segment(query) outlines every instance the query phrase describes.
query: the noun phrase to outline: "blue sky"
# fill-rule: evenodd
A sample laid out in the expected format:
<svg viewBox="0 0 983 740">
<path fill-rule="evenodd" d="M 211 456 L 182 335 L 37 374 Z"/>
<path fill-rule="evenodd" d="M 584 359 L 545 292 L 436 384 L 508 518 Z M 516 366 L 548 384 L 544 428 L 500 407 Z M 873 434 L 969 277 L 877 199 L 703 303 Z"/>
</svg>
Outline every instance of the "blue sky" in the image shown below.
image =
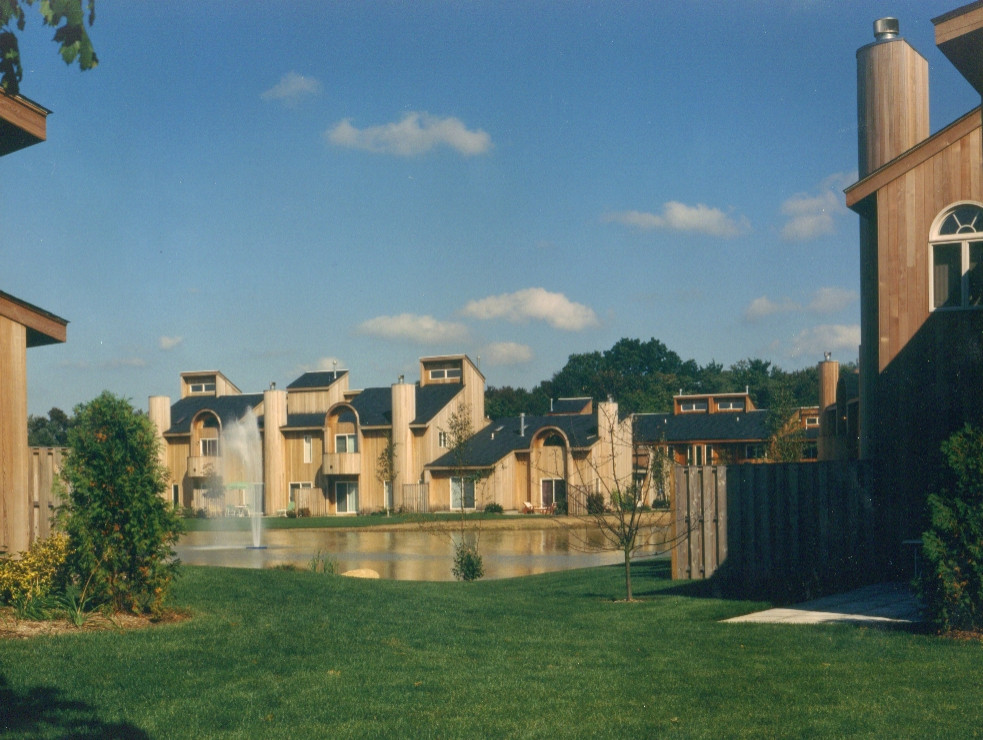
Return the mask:
<svg viewBox="0 0 983 740">
<path fill-rule="evenodd" d="M 69 319 L 68 343 L 29 351 L 29 411 L 66 410 L 108 388 L 144 408 L 149 394 L 177 396 L 180 371 L 218 368 L 246 392 L 286 384 L 308 369 L 349 367 L 353 387 L 389 385 L 402 373 L 414 378 L 419 356 L 464 352 L 479 360 L 489 384 L 530 387 L 561 368 L 571 353 L 606 349 L 621 337 L 658 338 L 684 358 L 724 363 L 760 356 L 788 370 L 813 364 L 828 350 L 843 362 L 856 359 L 859 336 L 857 218 L 843 206 L 842 189 L 856 178 L 856 49 L 870 42 L 875 18 L 896 15 L 904 37 L 929 60 L 933 132 L 980 102 L 934 45 L 932 18 L 958 6 L 952 2 L 829 2 L 823 1 L 633 2 L 108 2 L 101 0 L 91 33 L 101 64 L 89 73 L 65 67 L 33 10 L 21 39 L 24 94 L 49 108 L 48 141 L 0 159 L 0 289 Z"/>
</svg>

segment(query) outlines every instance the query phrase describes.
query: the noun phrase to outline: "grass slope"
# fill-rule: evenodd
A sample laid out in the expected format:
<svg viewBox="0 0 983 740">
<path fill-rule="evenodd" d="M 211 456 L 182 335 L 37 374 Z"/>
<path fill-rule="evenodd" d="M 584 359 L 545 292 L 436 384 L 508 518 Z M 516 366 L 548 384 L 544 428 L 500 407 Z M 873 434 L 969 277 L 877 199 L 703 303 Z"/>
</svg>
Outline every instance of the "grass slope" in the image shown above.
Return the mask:
<svg viewBox="0 0 983 740">
<path fill-rule="evenodd" d="M 624 582 L 617 566 L 471 584 L 366 581 L 298 572 L 187 568 L 175 591 L 177 605 L 194 613 L 191 621 L 125 633 L 87 633 L 0 643 L 0 729 L 4 737 L 620 737 L 969 737 L 979 733 L 983 714 L 983 647 L 922 635 L 840 626 L 721 624 L 720 620 L 762 605 L 707 598 L 699 585 L 667 582 L 666 563 L 651 563 L 635 567 L 637 604 L 618 603 Z"/>
</svg>

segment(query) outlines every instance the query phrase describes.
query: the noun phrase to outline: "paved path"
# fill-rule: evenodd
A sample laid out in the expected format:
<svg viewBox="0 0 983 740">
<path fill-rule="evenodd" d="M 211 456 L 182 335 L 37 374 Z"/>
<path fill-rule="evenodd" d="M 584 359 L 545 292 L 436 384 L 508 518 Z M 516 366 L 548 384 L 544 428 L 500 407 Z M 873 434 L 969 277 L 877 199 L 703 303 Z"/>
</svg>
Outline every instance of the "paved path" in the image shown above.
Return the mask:
<svg viewBox="0 0 983 740">
<path fill-rule="evenodd" d="M 811 624 L 843 622 L 859 624 L 902 625 L 922 622 L 921 606 L 907 586 L 897 583 L 888 583 L 864 587 L 847 593 L 830 596 L 785 608 L 774 608 L 725 620 L 729 622 L 741 622 Z"/>
</svg>

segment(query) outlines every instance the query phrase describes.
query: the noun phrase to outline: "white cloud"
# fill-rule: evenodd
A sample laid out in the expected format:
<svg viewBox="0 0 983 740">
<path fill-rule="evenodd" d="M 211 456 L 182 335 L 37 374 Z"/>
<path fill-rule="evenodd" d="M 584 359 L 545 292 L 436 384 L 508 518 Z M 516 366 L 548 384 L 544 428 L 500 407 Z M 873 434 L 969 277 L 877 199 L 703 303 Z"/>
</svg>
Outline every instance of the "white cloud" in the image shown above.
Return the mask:
<svg viewBox="0 0 983 740">
<path fill-rule="evenodd" d="M 513 323 L 522 323 L 529 320 L 542 320 L 555 328 L 570 331 L 579 331 L 599 324 L 596 314 L 590 307 L 571 301 L 561 293 L 552 293 L 540 287 L 521 290 L 513 293 L 487 297 L 483 299 L 470 301 L 462 310 L 463 315 L 484 320 L 502 318 Z"/>
<path fill-rule="evenodd" d="M 325 133 L 331 143 L 338 146 L 400 156 L 413 156 L 425 153 L 440 145 L 448 146 L 466 157 L 488 153 L 492 146 L 490 134 L 482 130 L 469 130 L 462 121 L 453 117 L 439 118 L 424 112 L 409 112 L 398 122 L 360 129 L 354 127 L 349 119 L 343 120 Z"/>
<path fill-rule="evenodd" d="M 279 100 L 289 105 L 295 105 L 306 96 L 316 95 L 321 89 L 321 84 L 316 78 L 304 76 L 292 71 L 285 74 L 278 83 L 271 88 L 261 93 L 261 99 L 268 101 Z"/>
<path fill-rule="evenodd" d="M 836 173 L 825 178 L 815 193 L 798 193 L 787 199 L 781 206 L 781 211 L 788 219 L 782 229 L 781 236 L 786 241 L 809 241 L 835 232 L 837 217 L 848 214 L 842 190 L 856 179 L 856 173 Z"/>
<path fill-rule="evenodd" d="M 485 364 L 493 366 L 513 365 L 527 363 L 533 359 L 533 351 L 528 345 L 511 342 L 497 342 L 486 345 L 480 352 L 480 357 Z"/>
<path fill-rule="evenodd" d="M 818 359 L 822 357 L 824 352 L 847 351 L 854 354 L 860 345 L 860 325 L 821 325 L 802 331 L 793 338 L 791 349 L 788 354 L 792 359 L 804 356 L 814 356 Z"/>
<path fill-rule="evenodd" d="M 856 301 L 858 297 L 856 291 L 833 287 L 824 287 L 817 290 L 807 308 L 810 312 L 822 314 L 834 313 L 844 309 Z"/>
<path fill-rule="evenodd" d="M 744 316 L 747 321 L 756 321 L 775 314 L 793 312 L 801 309 L 800 305 L 786 298 L 784 298 L 777 302 L 770 299 L 766 296 L 762 296 L 753 300 L 745 310 Z"/>
<path fill-rule="evenodd" d="M 180 345 L 183 341 L 183 337 L 179 336 L 175 336 L 171 337 L 167 336 L 161 336 L 158 342 L 159 348 L 164 351 L 168 351 L 173 349 Z"/>
<path fill-rule="evenodd" d="M 379 316 L 362 322 L 357 328 L 358 333 L 386 339 L 395 339 L 427 344 L 437 344 L 447 342 L 459 342 L 467 338 L 468 332 L 466 327 L 460 323 L 440 321 L 428 315 L 423 316 L 405 313 L 395 316 Z"/>
<path fill-rule="evenodd" d="M 608 213 L 602 218 L 606 221 L 619 223 L 642 230 L 651 230 L 660 229 L 699 233 L 722 238 L 737 236 L 750 230 L 750 222 L 744 217 L 733 218 L 719 209 L 702 204 L 691 206 L 675 201 L 664 203 L 662 214 L 634 211 L 628 211 Z"/>
<path fill-rule="evenodd" d="M 837 287 L 822 287 L 815 291 L 809 303 L 804 306 L 788 298 L 783 298 L 776 301 L 764 296 L 753 299 L 744 312 L 745 321 L 753 322 L 777 314 L 783 313 L 806 312 L 817 314 L 828 314 L 837 312 L 846 308 L 857 300 L 857 292 Z"/>
</svg>

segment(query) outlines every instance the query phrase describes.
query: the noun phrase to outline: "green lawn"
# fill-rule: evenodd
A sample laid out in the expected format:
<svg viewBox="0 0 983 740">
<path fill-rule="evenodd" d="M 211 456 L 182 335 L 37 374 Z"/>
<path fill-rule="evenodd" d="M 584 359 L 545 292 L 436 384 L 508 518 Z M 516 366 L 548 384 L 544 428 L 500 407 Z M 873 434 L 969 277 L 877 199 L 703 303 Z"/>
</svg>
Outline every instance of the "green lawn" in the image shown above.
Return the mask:
<svg viewBox="0 0 983 740">
<path fill-rule="evenodd" d="M 634 569 L 639 604 L 616 603 L 624 582 L 617 566 L 471 584 L 368 581 L 299 572 L 186 568 L 176 590 L 176 605 L 194 613 L 191 621 L 125 633 L 84 633 L 0 643 L 0 733 L 5 737 L 442 737 L 971 737 L 983 731 L 983 647 L 978 643 L 956 642 L 920 634 L 842 626 L 723 624 L 718 621 L 764 605 L 707 598 L 699 585 L 668 582 L 665 563 L 650 563 Z"/>
<path fill-rule="evenodd" d="M 459 522 L 462 517 L 459 513 L 445 514 L 406 514 L 351 516 L 299 517 L 295 518 L 267 516 L 262 518 L 263 528 L 269 529 L 314 528 L 355 528 L 389 526 L 408 523 L 423 524 L 430 522 Z M 247 531 L 252 527 L 250 518 L 224 517 L 215 518 L 186 518 L 182 520 L 186 531 Z M 490 514 L 477 512 L 464 514 L 467 521 L 516 520 L 516 515 Z M 543 515 L 528 515 L 528 518 L 545 519 Z"/>
</svg>

